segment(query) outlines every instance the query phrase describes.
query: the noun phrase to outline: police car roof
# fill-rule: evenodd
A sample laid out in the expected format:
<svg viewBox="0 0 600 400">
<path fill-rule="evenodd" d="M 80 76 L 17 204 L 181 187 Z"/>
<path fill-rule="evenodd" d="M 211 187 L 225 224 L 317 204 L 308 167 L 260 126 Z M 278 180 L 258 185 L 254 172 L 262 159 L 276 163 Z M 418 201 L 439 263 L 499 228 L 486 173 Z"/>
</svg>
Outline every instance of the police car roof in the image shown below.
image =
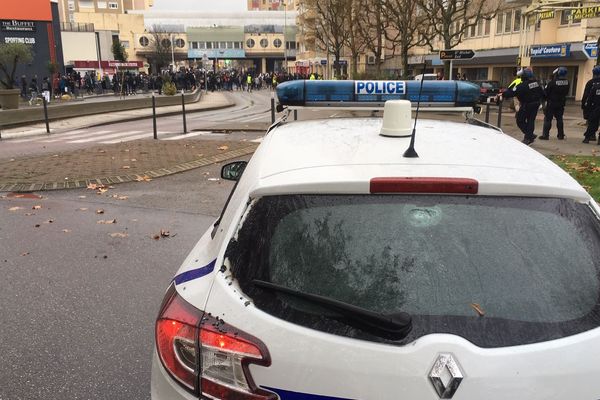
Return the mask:
<svg viewBox="0 0 600 400">
<path fill-rule="evenodd" d="M 479 183 L 478 195 L 503 195 L 571 198 L 580 201 L 590 201 L 590 196 L 576 181 L 550 160 L 511 137 L 493 130 L 463 123 L 422 119 L 417 122 L 416 150 L 420 158 L 404 158 L 403 154 L 409 144 L 410 138 L 383 137 L 379 134 L 383 121 L 379 118 L 336 118 L 332 119 L 288 122 L 273 129 L 264 139 L 253 160 L 255 176 L 251 180 L 254 184 L 248 189 L 252 197 L 271 194 L 326 193 L 370 193 L 370 179 L 377 177 L 451 177 L 476 179 Z"/>
</svg>

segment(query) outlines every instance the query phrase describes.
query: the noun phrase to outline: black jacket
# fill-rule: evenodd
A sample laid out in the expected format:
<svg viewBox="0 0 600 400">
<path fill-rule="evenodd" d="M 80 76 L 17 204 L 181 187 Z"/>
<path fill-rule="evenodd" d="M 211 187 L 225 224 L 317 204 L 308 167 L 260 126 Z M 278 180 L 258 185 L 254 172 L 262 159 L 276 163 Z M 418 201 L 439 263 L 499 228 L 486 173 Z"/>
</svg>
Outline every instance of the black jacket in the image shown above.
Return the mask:
<svg viewBox="0 0 600 400">
<path fill-rule="evenodd" d="M 533 79 L 525 79 L 520 83 L 511 89 L 513 90 L 508 90 L 503 93 L 503 96 L 507 98 L 513 97 L 517 97 L 521 104 L 536 103 L 540 103 L 542 99 L 545 95 L 542 87 L 537 80 Z"/>
<path fill-rule="evenodd" d="M 569 91 L 569 81 L 566 79 L 557 79 L 553 77 L 547 84 L 545 88 L 545 94 L 548 104 L 552 106 L 564 106 L 566 101 L 566 97 Z"/>
<path fill-rule="evenodd" d="M 587 110 L 596 108 L 600 108 L 600 77 L 594 77 L 586 83 L 582 100 L 582 109 Z"/>
</svg>

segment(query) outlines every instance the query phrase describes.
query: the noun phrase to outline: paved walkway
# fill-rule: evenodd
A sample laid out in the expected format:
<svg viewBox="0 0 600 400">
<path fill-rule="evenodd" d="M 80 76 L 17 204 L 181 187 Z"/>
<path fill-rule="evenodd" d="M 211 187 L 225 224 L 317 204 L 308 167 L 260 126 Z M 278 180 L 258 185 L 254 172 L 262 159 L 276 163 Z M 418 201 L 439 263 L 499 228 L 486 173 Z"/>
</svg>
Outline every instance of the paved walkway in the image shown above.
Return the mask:
<svg viewBox="0 0 600 400">
<path fill-rule="evenodd" d="M 22 192 L 86 187 L 91 183 L 109 185 L 119 183 L 152 179 L 247 155 L 253 153 L 258 145 L 255 143 L 239 141 L 220 141 L 187 139 L 176 141 L 160 141 L 149 139 L 110 145 L 97 146 L 79 150 L 47 155 L 0 160 L 0 192 Z"/>
<path fill-rule="evenodd" d="M 117 122 L 147 118 L 152 116 L 152 108 L 140 109 L 93 115 L 71 118 L 50 122 L 51 131 L 62 131 L 71 130 Z M 224 94 L 219 92 L 208 92 L 202 96 L 201 100 L 195 103 L 190 104 L 186 104 L 186 112 L 190 113 L 204 111 L 216 110 L 226 108 L 236 104 Z M 26 126 L 6 129 L 0 132 L 2 138 L 9 138 L 24 137 L 32 135 L 38 135 L 46 132 L 45 123 L 39 123 Z M 156 109 L 157 116 L 173 115 L 181 113 L 181 105 L 171 106 L 160 107 Z"/>
</svg>

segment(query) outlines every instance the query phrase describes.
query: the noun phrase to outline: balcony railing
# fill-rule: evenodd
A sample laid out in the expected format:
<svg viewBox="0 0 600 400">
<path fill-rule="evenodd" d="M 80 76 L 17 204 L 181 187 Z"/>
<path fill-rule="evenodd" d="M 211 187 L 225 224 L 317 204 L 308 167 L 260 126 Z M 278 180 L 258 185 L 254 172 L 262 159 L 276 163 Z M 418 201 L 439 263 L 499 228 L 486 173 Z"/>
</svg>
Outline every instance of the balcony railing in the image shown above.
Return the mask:
<svg viewBox="0 0 600 400">
<path fill-rule="evenodd" d="M 61 31 L 74 32 L 93 32 L 95 31 L 93 23 L 76 23 L 66 22 L 62 22 L 61 21 L 60 26 Z"/>
</svg>

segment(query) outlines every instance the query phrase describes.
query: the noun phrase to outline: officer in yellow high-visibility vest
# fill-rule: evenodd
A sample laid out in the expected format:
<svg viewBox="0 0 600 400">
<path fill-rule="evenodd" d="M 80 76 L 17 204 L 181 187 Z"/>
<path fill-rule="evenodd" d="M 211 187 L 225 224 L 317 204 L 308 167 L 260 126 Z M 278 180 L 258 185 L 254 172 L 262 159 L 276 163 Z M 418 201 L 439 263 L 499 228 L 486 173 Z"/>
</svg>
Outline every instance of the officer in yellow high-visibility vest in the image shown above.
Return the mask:
<svg viewBox="0 0 600 400">
<path fill-rule="evenodd" d="M 248 74 L 247 77 L 247 88 L 248 92 L 251 92 L 252 90 L 252 78 L 251 74 Z"/>
<path fill-rule="evenodd" d="M 309 80 L 310 79 L 311 80 L 315 80 L 316 79 L 314 73 L 311 73 Z"/>
<path fill-rule="evenodd" d="M 513 88 L 519 85 L 522 81 L 522 75 L 524 70 L 522 67 L 520 70 L 516 72 L 516 78 L 511 82 L 506 90 L 513 90 Z M 516 97 L 513 97 L 513 102 L 515 111 L 518 111 L 520 107 L 520 103 Z"/>
</svg>

